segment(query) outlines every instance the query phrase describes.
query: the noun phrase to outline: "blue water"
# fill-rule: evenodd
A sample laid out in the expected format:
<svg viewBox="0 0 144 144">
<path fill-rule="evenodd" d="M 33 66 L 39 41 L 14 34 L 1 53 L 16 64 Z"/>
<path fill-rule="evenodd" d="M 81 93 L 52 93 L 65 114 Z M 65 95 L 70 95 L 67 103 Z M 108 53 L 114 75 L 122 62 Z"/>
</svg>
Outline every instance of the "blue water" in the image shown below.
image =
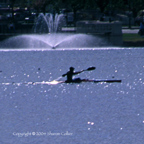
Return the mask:
<svg viewBox="0 0 144 144">
<path fill-rule="evenodd" d="M 28 144 L 32 143 L 45 144 L 122 144 L 140 144 L 144 143 L 144 91 L 143 87 L 144 83 L 144 48 L 98 48 L 96 49 L 77 49 L 39 50 L 41 49 L 33 50 L 28 49 L 26 50 L 8 50 L 10 49 L 0 51 L 0 59 L 1 63 L 0 68 L 1 71 L 0 76 L 0 125 L 0 143 L 5 144 Z M 13 82 L 18 83 L 28 82 L 49 81 L 56 79 L 67 71 L 71 65 L 75 67 L 75 71 L 85 69 L 91 66 L 95 66 L 97 70 L 85 72 L 75 77 L 78 77 L 92 79 L 121 79 L 123 83 L 92 83 L 70 84 L 48 85 L 32 85 L 22 84 L 18 85 L 12 84 Z M 63 78 L 59 80 L 65 80 Z"/>
</svg>

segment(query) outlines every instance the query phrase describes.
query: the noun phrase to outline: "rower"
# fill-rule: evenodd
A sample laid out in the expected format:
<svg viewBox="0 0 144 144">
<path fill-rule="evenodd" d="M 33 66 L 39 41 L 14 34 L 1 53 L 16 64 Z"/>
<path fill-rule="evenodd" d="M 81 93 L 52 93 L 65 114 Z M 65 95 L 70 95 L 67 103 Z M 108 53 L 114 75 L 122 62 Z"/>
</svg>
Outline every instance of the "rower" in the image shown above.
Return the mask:
<svg viewBox="0 0 144 144">
<path fill-rule="evenodd" d="M 74 72 L 74 68 L 72 67 L 70 67 L 68 72 L 67 73 L 62 75 L 62 77 L 63 77 L 67 76 L 67 80 L 65 81 L 66 83 L 77 82 L 81 82 L 81 79 L 79 78 L 74 79 L 72 78 L 74 74 L 75 75 L 78 74 L 84 71 L 84 70 L 76 72 Z"/>
</svg>

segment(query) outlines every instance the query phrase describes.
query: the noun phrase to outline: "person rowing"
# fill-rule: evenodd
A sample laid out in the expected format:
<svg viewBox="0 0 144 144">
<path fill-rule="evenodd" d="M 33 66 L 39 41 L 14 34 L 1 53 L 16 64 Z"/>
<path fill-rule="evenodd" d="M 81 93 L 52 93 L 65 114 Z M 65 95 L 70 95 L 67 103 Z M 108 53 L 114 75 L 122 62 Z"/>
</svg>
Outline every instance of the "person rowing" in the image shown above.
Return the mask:
<svg viewBox="0 0 144 144">
<path fill-rule="evenodd" d="M 79 72 L 74 72 L 74 67 L 70 67 L 68 72 L 67 73 L 62 75 L 62 77 L 63 77 L 67 76 L 67 80 L 64 82 L 68 83 L 75 82 L 79 82 L 83 81 L 79 78 L 77 78 L 73 79 L 73 76 L 81 73 L 88 70 L 94 70 L 95 68 L 96 67 L 91 67 L 85 70 L 77 71 Z"/>
</svg>

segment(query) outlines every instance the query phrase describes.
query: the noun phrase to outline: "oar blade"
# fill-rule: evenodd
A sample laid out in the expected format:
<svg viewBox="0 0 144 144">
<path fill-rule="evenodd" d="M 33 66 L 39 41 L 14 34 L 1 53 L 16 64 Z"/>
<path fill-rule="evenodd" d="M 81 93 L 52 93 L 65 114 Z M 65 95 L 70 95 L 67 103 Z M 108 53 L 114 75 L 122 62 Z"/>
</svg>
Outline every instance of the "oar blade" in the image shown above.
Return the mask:
<svg viewBox="0 0 144 144">
<path fill-rule="evenodd" d="M 95 67 L 89 67 L 87 70 L 87 71 L 94 70 L 97 68 Z"/>
</svg>

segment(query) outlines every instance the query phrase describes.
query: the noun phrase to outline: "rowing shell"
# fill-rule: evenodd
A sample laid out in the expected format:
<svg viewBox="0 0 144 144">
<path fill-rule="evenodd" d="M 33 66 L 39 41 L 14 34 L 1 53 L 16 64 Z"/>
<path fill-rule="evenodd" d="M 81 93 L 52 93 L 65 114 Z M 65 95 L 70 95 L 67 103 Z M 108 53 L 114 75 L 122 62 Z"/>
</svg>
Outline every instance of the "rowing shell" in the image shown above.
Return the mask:
<svg viewBox="0 0 144 144">
<path fill-rule="evenodd" d="M 107 80 L 98 79 L 96 80 L 85 80 L 70 82 L 72 83 L 76 83 L 87 82 L 100 83 L 121 83 L 122 80 L 111 80 L 105 79 Z M 32 84 L 42 84 L 55 85 L 63 83 L 67 83 L 64 81 L 58 81 L 54 80 L 50 82 L 35 82 Z"/>
</svg>

